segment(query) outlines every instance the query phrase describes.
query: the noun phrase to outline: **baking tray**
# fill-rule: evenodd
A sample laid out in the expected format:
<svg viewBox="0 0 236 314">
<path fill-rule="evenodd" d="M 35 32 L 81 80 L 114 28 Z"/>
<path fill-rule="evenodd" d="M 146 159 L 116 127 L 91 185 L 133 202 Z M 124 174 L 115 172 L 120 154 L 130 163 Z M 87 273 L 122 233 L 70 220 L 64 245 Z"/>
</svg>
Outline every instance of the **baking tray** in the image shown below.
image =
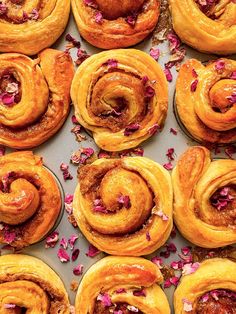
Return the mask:
<svg viewBox="0 0 236 314">
<path fill-rule="evenodd" d="M 80 232 L 78 228 L 75 228 L 68 222 L 66 210 L 59 225 L 56 229 L 59 233 L 59 238 L 64 237 L 68 239 L 73 233 L 79 236 L 74 248 L 79 248 L 80 252 L 78 259 L 74 262 L 65 263 L 61 263 L 57 256 L 57 252 L 59 248 L 59 240 L 55 248 L 45 249 L 45 240 L 44 240 L 21 251 L 23 253 L 38 257 L 45 262 L 58 273 L 65 285 L 70 298 L 71 305 L 74 305 L 76 292 L 70 291 L 70 285 L 73 280 L 80 282 L 82 276 L 73 276 L 73 268 L 79 263 L 84 265 L 84 273 L 93 264 L 106 255 L 101 253 L 93 258 L 87 257 L 86 253 L 88 250 L 88 242 Z M 33 150 L 35 154 L 42 156 L 45 164 L 57 177 L 60 181 L 65 194 L 73 194 L 77 184 L 77 166 L 70 164 L 69 169 L 74 178 L 70 181 L 64 181 L 60 166 L 62 162 L 69 164 L 71 154 L 76 151 L 81 147 L 92 147 L 95 151 L 99 151 L 92 138 L 86 133 L 87 140 L 79 143 L 75 140 L 75 135 L 70 132 L 73 127 L 71 120 L 74 111 L 72 106 L 70 115 L 64 125 L 56 135 L 48 141 Z M 175 163 L 179 157 L 189 146 L 198 145 L 198 144 L 186 136 L 177 123 L 173 110 L 175 87 L 177 72 L 172 68 L 173 80 L 169 85 L 169 106 L 167 119 L 163 131 L 159 134 L 153 137 L 141 145 L 144 149 L 144 155 L 161 164 L 164 164 L 168 162 L 166 155 L 168 148 L 175 148 Z M 68 32 L 77 39 L 81 41 L 82 47 L 90 54 L 94 54 L 102 51 L 90 45 L 85 41 L 81 39 L 73 18 L 72 13 L 67 28 L 61 37 L 53 47 L 60 50 L 65 50 L 66 45 L 65 36 Z M 167 241 L 174 243 L 178 249 L 176 254 L 171 254 L 170 258 L 164 259 L 164 263 L 169 265 L 172 260 L 179 260 L 178 253 L 181 253 L 181 247 L 191 244 L 180 236 L 177 231 L 176 237 Z M 196 58 L 201 61 L 204 61 L 218 58 L 215 56 L 199 53 L 189 47 L 185 47 L 187 51 L 186 58 Z M 164 63 L 168 62 L 169 56 L 169 50 L 168 45 L 165 41 L 157 47 L 161 49 L 161 56 L 158 63 L 164 68 Z M 134 47 L 148 53 L 151 47 L 151 37 Z M 173 303 L 172 301 L 174 289 L 173 286 L 167 289 L 164 289 L 167 296 L 173 313 Z M 71 57 L 76 61 L 76 49 L 71 49 Z M 170 133 L 170 128 L 176 129 L 178 133 L 176 136 Z M 146 258 L 158 255 L 161 249 Z M 216 156 L 226 158 L 222 148 L 222 153 Z M 230 57 L 236 60 L 236 55 Z"/>
</svg>

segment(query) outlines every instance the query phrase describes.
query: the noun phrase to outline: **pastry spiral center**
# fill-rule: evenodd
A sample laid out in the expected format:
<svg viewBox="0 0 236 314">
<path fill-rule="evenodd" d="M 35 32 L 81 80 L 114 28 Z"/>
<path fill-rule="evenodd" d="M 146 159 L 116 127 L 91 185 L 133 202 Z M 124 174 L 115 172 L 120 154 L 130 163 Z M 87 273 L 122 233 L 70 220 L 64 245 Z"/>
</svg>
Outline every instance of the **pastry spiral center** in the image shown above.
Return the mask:
<svg viewBox="0 0 236 314">
<path fill-rule="evenodd" d="M 142 117 L 146 114 L 147 106 L 147 102 L 145 96 L 145 87 L 143 84 L 141 79 L 131 74 L 123 72 L 118 71 L 104 74 L 96 83 L 94 87 L 91 99 L 90 112 L 98 119 L 99 125 L 110 128 L 112 131 L 116 132 L 125 127 L 134 120 L 136 124 L 142 120 Z"/>
<path fill-rule="evenodd" d="M 11 225 L 17 225 L 24 222 L 34 215 L 40 203 L 40 199 L 39 192 L 34 185 L 25 179 L 21 178 L 16 178 L 16 180 L 14 180 L 14 174 L 13 174 L 11 179 L 11 174 L 7 174 L 1 181 L 2 185 L 2 191 L 0 191 L 0 222 L 2 222 Z"/>
<path fill-rule="evenodd" d="M 214 290 L 201 297 L 197 304 L 196 309 L 196 314 L 225 314 L 223 313 L 232 314 L 236 314 L 236 293 L 228 290 Z"/>
<path fill-rule="evenodd" d="M 0 292 L 1 296 L 0 303 L 0 313 L 9 313 L 18 314 L 27 312 L 31 313 L 40 314 L 45 314 L 49 313 L 50 303 L 49 299 L 47 295 L 42 288 L 33 282 L 22 280 L 11 282 L 7 282 L 0 284 Z"/>
<path fill-rule="evenodd" d="M 227 79 L 222 79 L 215 83 L 210 90 L 209 93 L 210 102 L 213 109 L 217 112 L 225 113 L 226 112 L 236 104 L 236 85 L 235 80 Z"/>
<path fill-rule="evenodd" d="M 10 69 L 5 69 L 2 71 L 0 71 L 0 103 L 1 103 L 6 106 L 12 106 L 20 102 L 21 98 L 22 91 L 21 90 L 21 83 L 17 77 L 17 73 L 15 73 Z"/>
<path fill-rule="evenodd" d="M 104 16 L 104 17 L 111 20 L 126 16 L 130 13 L 138 11 L 142 6 L 144 4 L 145 0 L 121 0 L 123 1 L 117 0 L 96 0 L 97 3 L 99 7 L 99 11 L 100 9 Z"/>
</svg>

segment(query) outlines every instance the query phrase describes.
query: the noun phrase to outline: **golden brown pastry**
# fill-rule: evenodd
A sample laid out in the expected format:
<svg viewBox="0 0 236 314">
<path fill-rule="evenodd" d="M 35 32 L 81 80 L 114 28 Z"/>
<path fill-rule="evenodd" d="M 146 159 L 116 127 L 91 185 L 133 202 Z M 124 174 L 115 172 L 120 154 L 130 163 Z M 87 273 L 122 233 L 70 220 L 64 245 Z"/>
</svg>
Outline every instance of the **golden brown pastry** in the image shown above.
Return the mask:
<svg viewBox="0 0 236 314">
<path fill-rule="evenodd" d="M 194 273 L 187 275 L 181 277 L 181 281 L 174 294 L 174 302 L 175 314 L 183 314 L 187 313 L 194 314 L 236 314 L 236 263 L 227 259 L 217 258 L 213 259 L 207 260 L 201 263 L 198 269 Z"/>
<path fill-rule="evenodd" d="M 209 150 L 200 146 L 196 146 L 188 149 L 180 158 L 172 174 L 172 179 L 174 191 L 174 220 L 179 230 L 186 239 L 195 244 L 201 247 L 214 248 L 236 243 L 236 227 L 235 223 L 236 219 L 236 160 L 221 160 L 211 161 Z"/>
<path fill-rule="evenodd" d="M 41 157 L 33 155 L 29 150 L 24 152 L 16 152 L 0 157 L 0 220 L 1 224 L 0 233 L 0 243 L 8 243 L 14 247 L 21 248 L 39 241 L 49 232 L 54 225 L 58 217 L 61 207 L 61 195 L 57 184 L 51 173 L 43 166 L 43 162 Z"/>
<path fill-rule="evenodd" d="M 5 314 L 27 313 L 40 314 L 69 314 L 69 303 L 68 296 L 62 281 L 56 273 L 46 264 L 37 258 L 25 255 L 13 254 L 0 256 L 0 313 Z"/>
<path fill-rule="evenodd" d="M 70 0 L 52 0 L 48 1 L 42 0 L 2 0 L 0 4 L 0 52 L 16 52 L 31 55 L 37 54 L 41 50 L 50 46 L 58 39 L 65 29 L 69 17 L 70 7 Z"/>
<path fill-rule="evenodd" d="M 187 130 L 197 141 L 213 143 L 230 143 L 236 141 L 236 61 L 228 59 L 221 59 L 209 62 L 205 67 L 199 60 L 191 59 L 181 66 L 176 86 L 176 107 L 178 116 Z"/>
<path fill-rule="evenodd" d="M 217 54 L 224 55 L 236 53 L 236 4 L 234 0 L 170 0 L 170 7 L 172 15 L 173 27 L 176 32 L 183 42 L 191 46 L 200 51 Z"/>
<path fill-rule="evenodd" d="M 146 38 L 155 28 L 160 12 L 160 0 L 87 0 L 71 0 L 73 13 L 80 33 L 88 42 L 97 47 L 105 49 L 109 49 L 126 47 L 134 45 Z"/>
<path fill-rule="evenodd" d="M 110 256 L 102 259 L 91 267 L 84 276 L 80 284 L 76 297 L 75 306 L 76 314 L 100 314 L 119 313 L 128 314 L 132 313 L 145 314 L 170 314 L 170 308 L 166 296 L 158 284 L 161 284 L 163 280 L 162 274 L 156 265 L 149 261 L 142 258 L 132 257 L 124 257 Z"/>
<path fill-rule="evenodd" d="M 44 142 L 56 133 L 62 126 L 69 112 L 70 98 L 70 87 L 74 72 L 72 60 L 68 53 L 51 49 L 47 49 L 42 51 L 37 59 L 30 59 L 29 57 L 19 54 L 0 54 L 0 144 L 19 149 L 35 147 Z"/>
<path fill-rule="evenodd" d="M 109 151 L 118 151 L 134 147 L 138 145 L 153 135 L 157 131 L 161 131 L 167 114 L 168 102 L 167 84 L 165 76 L 161 68 L 152 57 L 145 53 L 134 49 L 125 50 L 121 49 L 104 52 L 94 55 L 83 62 L 78 69 L 72 82 L 71 95 L 75 108 L 76 117 L 80 123 L 87 129 L 92 131 L 94 139 L 97 145 L 103 149 Z"/>
<path fill-rule="evenodd" d="M 116 255 L 139 256 L 148 254 L 153 252 L 164 244 L 169 237 L 172 227 L 172 187 L 169 173 L 161 166 L 148 158 L 142 157 L 127 157 L 120 159 L 98 159 L 93 164 L 83 167 L 79 173 L 79 184 L 76 189 L 74 197 L 73 209 L 73 213 L 80 229 L 89 242 L 102 251 Z"/>
</svg>

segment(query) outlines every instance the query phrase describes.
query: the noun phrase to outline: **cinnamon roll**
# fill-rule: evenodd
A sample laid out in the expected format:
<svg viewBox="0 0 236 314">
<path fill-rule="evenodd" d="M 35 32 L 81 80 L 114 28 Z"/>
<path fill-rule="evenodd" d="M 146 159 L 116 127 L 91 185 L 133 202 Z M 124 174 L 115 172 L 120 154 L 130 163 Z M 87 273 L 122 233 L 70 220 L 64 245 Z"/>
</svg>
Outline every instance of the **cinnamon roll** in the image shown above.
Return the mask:
<svg viewBox="0 0 236 314">
<path fill-rule="evenodd" d="M 124 313 L 129 314 L 135 313 L 142 314 L 146 313 L 151 314 L 170 314 L 170 308 L 166 297 L 159 285 L 163 280 L 162 274 L 156 265 L 149 261 L 142 258 L 132 257 L 125 257 L 109 256 L 99 261 L 90 268 L 84 276 L 80 284 L 76 297 L 75 306 L 76 314 Z"/>
<path fill-rule="evenodd" d="M 71 95 L 75 108 L 76 116 L 78 120 L 84 127 L 92 132 L 95 141 L 98 146 L 107 151 L 118 151 L 134 147 L 138 145 L 162 129 L 167 114 L 168 102 L 167 84 L 165 76 L 161 68 L 154 59 L 144 52 L 132 49 L 126 50 L 121 49 L 104 52 L 94 55 L 83 62 L 78 69 L 72 82 Z"/>
<path fill-rule="evenodd" d="M 70 2 L 67 0 L 52 0 L 48 1 L 42 0 L 2 0 L 0 4 L 0 52 L 16 52 L 28 55 L 32 55 L 36 54 L 43 49 L 51 46 L 60 36 L 63 32 L 67 24 L 70 11 Z"/>
<path fill-rule="evenodd" d="M 201 247 L 214 248 L 236 243 L 236 228 L 235 224 L 236 218 L 236 160 L 221 160 L 211 161 L 210 157 L 210 153 L 206 148 L 198 146 L 188 149 L 180 158 L 172 174 L 172 178 L 174 191 L 174 220 L 179 230 L 186 239 L 195 244 Z"/>
<path fill-rule="evenodd" d="M 228 59 L 221 59 L 212 61 L 205 65 L 195 59 L 191 59 L 181 66 L 176 86 L 176 107 L 178 116 L 184 126 L 194 139 L 200 142 L 219 143 L 224 144 L 236 141 L 236 61 Z"/>
<path fill-rule="evenodd" d="M 43 50 L 37 59 L 30 59 L 29 57 L 19 54 L 0 54 L 0 144 L 19 149 L 35 147 L 44 142 L 56 133 L 62 126 L 69 112 L 70 98 L 70 87 L 74 72 L 72 60 L 68 53 L 50 49 Z"/>
<path fill-rule="evenodd" d="M 236 263 L 227 259 L 215 258 L 214 259 L 206 260 L 200 264 L 199 268 L 194 273 L 184 276 L 182 276 L 181 281 L 174 294 L 174 306 L 176 314 L 182 314 L 186 313 L 197 314 L 217 314 L 221 313 L 234 314 L 236 313 Z"/>
<path fill-rule="evenodd" d="M 79 183 L 75 192 L 73 206 L 73 213 L 80 229 L 89 242 L 102 251 L 116 255 L 139 256 L 148 254 L 153 252 L 164 244 L 169 237 L 172 227 L 172 188 L 169 174 L 163 167 L 149 159 L 142 157 L 127 157 L 120 159 L 98 159 L 93 164 L 85 166 L 79 171 Z"/>
<path fill-rule="evenodd" d="M 104 0 L 71 0 L 72 8 L 76 23 L 81 34 L 88 42 L 97 47 L 105 49 L 109 49 L 126 47 L 134 45 L 146 38 L 154 29 L 158 20 L 160 12 L 160 0 Z"/>
<path fill-rule="evenodd" d="M 69 302 L 67 293 L 61 280 L 57 274 L 46 264 L 37 258 L 25 255 L 13 254 L 0 256 L 0 312 L 4 314 L 17 313 L 52 314 L 69 314 Z"/>
<path fill-rule="evenodd" d="M 49 171 L 43 167 L 42 158 L 34 155 L 29 151 L 17 152 L 0 157 L 0 220 L 1 224 L 0 231 L 0 243 L 7 243 L 16 248 L 21 248 L 39 241 L 49 232 L 54 225 L 60 212 L 61 206 L 61 194 L 55 179 Z"/>
<path fill-rule="evenodd" d="M 234 0 L 213 0 L 209 1 L 195 0 L 170 0 L 170 7 L 172 15 L 173 27 L 175 31 L 184 43 L 185 43 L 200 51 L 222 55 L 222 54 L 226 55 L 236 53 L 236 4 Z"/>
</svg>

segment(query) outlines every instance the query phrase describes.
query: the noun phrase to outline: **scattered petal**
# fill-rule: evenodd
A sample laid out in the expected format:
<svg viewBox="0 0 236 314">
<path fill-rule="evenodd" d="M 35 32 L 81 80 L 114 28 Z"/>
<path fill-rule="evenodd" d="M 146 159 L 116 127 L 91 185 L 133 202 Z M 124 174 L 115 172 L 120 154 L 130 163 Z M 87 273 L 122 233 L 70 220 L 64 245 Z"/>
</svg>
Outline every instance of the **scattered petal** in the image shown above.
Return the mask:
<svg viewBox="0 0 236 314">
<path fill-rule="evenodd" d="M 74 249 L 72 253 L 72 258 L 71 256 L 72 261 L 78 260 L 77 259 L 80 253 L 80 250 L 78 249 Z"/>
<path fill-rule="evenodd" d="M 81 275 L 83 272 L 83 268 L 85 267 L 81 264 L 78 264 L 73 270 L 73 274 L 77 276 Z"/>
<path fill-rule="evenodd" d="M 95 247 L 91 244 L 89 246 L 88 252 L 85 254 L 89 257 L 94 257 L 102 252 L 100 251 Z"/>
<path fill-rule="evenodd" d="M 62 263 L 66 263 L 70 261 L 70 258 L 67 252 L 62 248 L 60 248 L 57 253 L 58 258 L 59 258 Z"/>
<path fill-rule="evenodd" d="M 59 232 L 55 231 L 53 233 L 49 235 L 46 239 L 45 248 L 54 248 L 56 245 L 59 239 Z"/>
</svg>

